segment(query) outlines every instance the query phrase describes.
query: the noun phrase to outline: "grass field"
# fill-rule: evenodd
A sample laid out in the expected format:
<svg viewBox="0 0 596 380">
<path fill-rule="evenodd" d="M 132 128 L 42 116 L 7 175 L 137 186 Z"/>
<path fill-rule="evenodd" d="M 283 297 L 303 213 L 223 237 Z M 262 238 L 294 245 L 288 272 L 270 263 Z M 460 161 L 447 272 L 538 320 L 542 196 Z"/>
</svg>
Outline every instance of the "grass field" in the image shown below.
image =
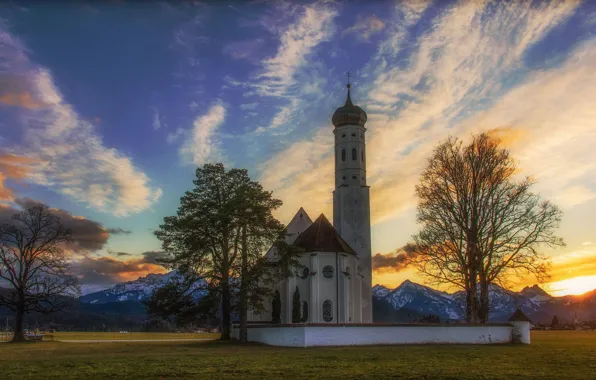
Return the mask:
<svg viewBox="0 0 596 380">
<path fill-rule="evenodd" d="M 132 343 L 71 343 L 49 342 L 17 344 L 0 344 L 0 379 L 108 379 L 231 378 L 241 379 L 252 378 L 341 378 L 345 379 L 360 378 L 440 379 L 576 379 L 580 380 L 596 379 L 596 332 L 562 331 L 538 331 L 532 333 L 533 345 L 498 345 L 484 346 L 462 345 L 430 345 L 312 348 L 282 348 L 251 344 L 243 346 L 233 342 L 154 342 Z"/>
<path fill-rule="evenodd" d="M 220 334 L 200 333 L 155 333 L 133 332 L 126 333 L 112 332 L 58 332 L 49 334 L 45 333 L 44 340 L 52 340 L 56 341 L 63 340 L 144 340 L 167 339 L 215 339 L 219 338 Z M 7 340 L 5 334 L 0 333 L 0 341 Z M 12 338 L 10 335 L 8 339 Z"/>
</svg>

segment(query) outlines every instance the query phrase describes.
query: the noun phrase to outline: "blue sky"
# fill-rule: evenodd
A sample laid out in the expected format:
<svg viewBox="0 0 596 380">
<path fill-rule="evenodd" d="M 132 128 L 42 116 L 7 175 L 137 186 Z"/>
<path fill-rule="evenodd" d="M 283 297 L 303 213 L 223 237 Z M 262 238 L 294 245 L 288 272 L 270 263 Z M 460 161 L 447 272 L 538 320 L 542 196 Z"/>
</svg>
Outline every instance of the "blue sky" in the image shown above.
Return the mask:
<svg viewBox="0 0 596 380">
<path fill-rule="evenodd" d="M 18 199 L 31 198 L 108 228 L 121 228 L 131 233 L 107 233 L 100 249 L 81 251 L 73 255 L 83 283 L 96 287 L 160 270 L 145 253 L 161 249 L 152 232 L 165 216 L 175 213 L 182 192 L 192 187 L 195 165 L 223 161 L 226 165 L 244 168 L 286 203 L 277 216 L 286 222 L 301 205 L 314 217 L 324 211 L 330 218 L 333 171 L 331 114 L 345 99 L 345 72 L 352 71 L 353 100 L 368 112 L 368 179 L 371 186 L 374 253 L 390 254 L 416 233 L 414 186 L 433 147 L 449 135 L 468 139 L 471 133 L 486 131 L 500 137 L 518 160 L 522 172 L 537 177 L 536 191 L 560 205 L 566 213 L 560 232 L 569 246 L 553 252 L 553 292 L 562 294 L 596 287 L 596 169 L 594 147 L 596 139 L 596 77 L 591 73 L 596 64 L 596 7 L 591 2 L 449 2 L 445 1 L 253 2 L 88 2 L 4 3 L 0 9 L 0 199 L 4 208 L 17 207 Z M 418 279 L 411 269 L 387 268 L 375 272 L 375 280 L 392 286 L 407 278 Z M 571 286 L 559 282 L 582 276 Z M 511 286 L 531 283 L 529 278 Z"/>
</svg>

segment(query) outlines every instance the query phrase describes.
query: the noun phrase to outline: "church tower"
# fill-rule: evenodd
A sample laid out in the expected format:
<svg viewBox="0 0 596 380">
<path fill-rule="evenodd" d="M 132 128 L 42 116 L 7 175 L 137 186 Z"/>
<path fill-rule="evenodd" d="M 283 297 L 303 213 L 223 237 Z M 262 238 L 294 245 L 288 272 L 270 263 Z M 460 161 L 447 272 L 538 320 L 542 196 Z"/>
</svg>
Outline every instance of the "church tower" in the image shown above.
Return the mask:
<svg viewBox="0 0 596 380">
<path fill-rule="evenodd" d="M 335 139 L 335 189 L 333 193 L 334 209 L 333 216 L 335 228 L 343 239 L 357 252 L 359 267 L 358 273 L 353 277 L 355 283 L 360 283 L 359 289 L 353 289 L 360 294 L 360 308 L 362 312 L 360 323 L 372 323 L 372 278 L 370 205 L 369 188 L 366 181 L 366 158 L 365 139 L 367 115 L 365 111 L 352 103 L 350 92 L 351 86 L 348 79 L 347 90 L 347 97 L 345 105 L 337 109 L 332 117 Z"/>
</svg>

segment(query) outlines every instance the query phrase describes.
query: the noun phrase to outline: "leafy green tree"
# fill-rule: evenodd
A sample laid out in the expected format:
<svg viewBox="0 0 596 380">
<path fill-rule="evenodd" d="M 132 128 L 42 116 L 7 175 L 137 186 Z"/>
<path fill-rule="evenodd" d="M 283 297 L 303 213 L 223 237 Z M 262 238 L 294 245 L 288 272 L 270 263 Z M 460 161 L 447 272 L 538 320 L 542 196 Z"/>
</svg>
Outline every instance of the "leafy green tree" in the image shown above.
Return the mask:
<svg viewBox="0 0 596 380">
<path fill-rule="evenodd" d="M 230 339 L 230 316 L 233 309 L 239 310 L 241 321 L 241 340 L 246 338 L 246 320 L 248 304 L 257 309 L 262 309 L 264 300 L 269 299 L 273 294 L 270 284 L 291 273 L 290 267 L 296 260 L 297 250 L 284 242 L 285 227 L 272 216 L 272 211 L 281 206 L 281 201 L 275 199 L 256 182 L 251 181 L 245 169 L 226 170 L 222 164 L 207 164 L 196 169 L 195 187 L 181 198 L 177 215 L 164 218 L 164 222 L 155 234 L 161 240 L 163 249 L 171 256 L 162 261 L 166 266 L 178 270 L 185 278 L 194 279 L 203 278 L 221 297 L 221 320 L 222 340 Z M 272 266 L 264 256 L 265 250 L 272 245 L 276 248 L 278 260 Z"/>
<path fill-rule="evenodd" d="M 200 286 L 200 280 L 188 278 L 175 278 L 160 288 L 154 289 L 150 298 L 143 302 L 148 313 L 151 317 L 175 323 L 179 327 L 211 322 L 215 320 L 219 304 L 219 293 L 216 288 L 207 286 Z"/>
<path fill-rule="evenodd" d="M 558 317 L 556 315 L 552 317 L 551 327 L 554 327 L 560 324 L 559 321 Z"/>
</svg>

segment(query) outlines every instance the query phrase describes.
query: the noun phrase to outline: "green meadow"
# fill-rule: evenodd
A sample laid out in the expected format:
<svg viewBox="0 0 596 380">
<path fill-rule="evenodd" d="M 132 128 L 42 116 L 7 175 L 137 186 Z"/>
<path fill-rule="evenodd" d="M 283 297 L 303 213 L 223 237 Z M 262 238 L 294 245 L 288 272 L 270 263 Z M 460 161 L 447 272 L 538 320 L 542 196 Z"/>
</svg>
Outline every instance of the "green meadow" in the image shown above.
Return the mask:
<svg viewBox="0 0 596 380">
<path fill-rule="evenodd" d="M 445 379 L 596 379 L 596 331 L 537 331 L 532 333 L 532 345 L 420 345 L 310 348 L 282 348 L 254 344 L 242 345 L 235 342 L 208 341 L 166 342 L 65 343 L 56 341 L 18 344 L 0 343 L 0 379 L 136 379 L 213 378 L 261 379 L 296 378 L 351 378 Z M 79 334 L 80 339 L 95 339 L 97 336 Z M 158 339 L 157 335 L 143 334 L 144 339 Z"/>
</svg>

